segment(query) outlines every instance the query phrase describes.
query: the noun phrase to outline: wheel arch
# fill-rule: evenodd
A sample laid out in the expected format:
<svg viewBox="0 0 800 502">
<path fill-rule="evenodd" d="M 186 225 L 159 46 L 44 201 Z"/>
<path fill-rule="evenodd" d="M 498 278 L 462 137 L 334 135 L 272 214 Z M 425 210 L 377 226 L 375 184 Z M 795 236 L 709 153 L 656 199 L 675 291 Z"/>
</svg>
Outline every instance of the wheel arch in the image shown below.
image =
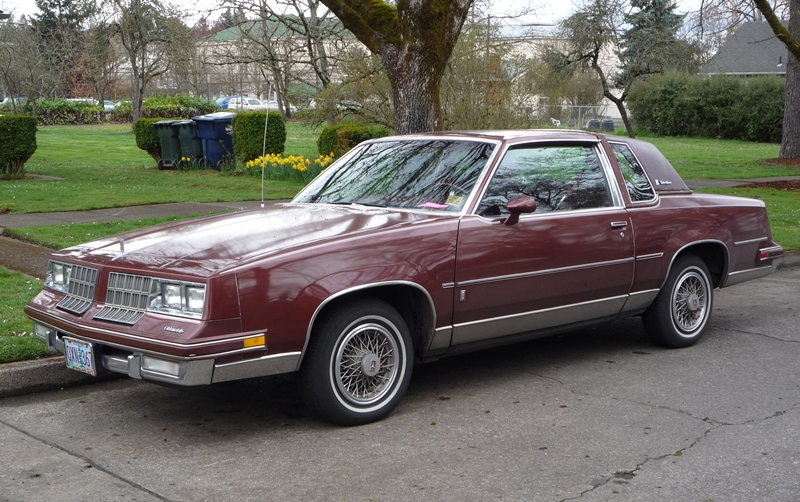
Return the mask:
<svg viewBox="0 0 800 502">
<path fill-rule="evenodd" d="M 298 369 L 302 366 L 312 335 L 313 330 L 318 320 L 328 312 L 335 310 L 339 305 L 365 298 L 377 298 L 392 306 L 402 316 L 409 328 L 412 340 L 414 354 L 419 355 L 425 346 L 427 339 L 432 335 L 436 320 L 435 307 L 431 296 L 423 287 L 415 283 L 406 281 L 393 281 L 359 286 L 346 289 L 328 297 L 318 306 L 311 318 L 307 329 L 306 338 L 298 365 Z"/>
<path fill-rule="evenodd" d="M 703 261 L 708 269 L 712 282 L 714 288 L 720 287 L 728 271 L 730 260 L 730 256 L 729 251 L 725 243 L 719 240 L 704 240 L 686 244 L 682 247 L 673 255 L 665 275 L 665 279 L 662 288 L 675 263 L 680 257 L 688 255 L 695 255 Z"/>
</svg>

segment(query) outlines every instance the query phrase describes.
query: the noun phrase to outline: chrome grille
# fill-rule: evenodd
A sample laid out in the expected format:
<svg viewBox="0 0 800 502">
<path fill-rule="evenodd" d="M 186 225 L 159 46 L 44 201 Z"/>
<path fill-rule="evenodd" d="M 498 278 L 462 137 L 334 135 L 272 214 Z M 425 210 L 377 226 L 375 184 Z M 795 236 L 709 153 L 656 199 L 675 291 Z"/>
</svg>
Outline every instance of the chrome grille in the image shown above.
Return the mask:
<svg viewBox="0 0 800 502">
<path fill-rule="evenodd" d="M 147 308 L 152 282 L 151 277 L 111 272 L 109 275 L 105 306 L 93 317 L 97 319 L 133 325 L 144 315 Z"/>
<path fill-rule="evenodd" d="M 91 305 L 94 298 L 95 287 L 99 270 L 83 266 L 73 265 L 69 279 L 69 289 L 66 296 L 58 303 L 57 307 L 64 310 L 80 315 L 87 311 Z"/>
</svg>

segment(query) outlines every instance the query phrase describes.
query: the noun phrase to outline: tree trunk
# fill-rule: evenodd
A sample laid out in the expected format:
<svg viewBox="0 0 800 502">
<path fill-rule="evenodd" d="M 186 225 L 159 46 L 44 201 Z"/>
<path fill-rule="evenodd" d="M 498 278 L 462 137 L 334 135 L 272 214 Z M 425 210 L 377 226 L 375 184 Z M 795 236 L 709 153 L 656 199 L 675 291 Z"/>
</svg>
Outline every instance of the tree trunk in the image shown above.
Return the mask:
<svg viewBox="0 0 800 502">
<path fill-rule="evenodd" d="M 780 158 L 800 158 L 800 62 L 790 51 L 788 59 L 786 78 L 782 143 L 780 153 Z M 789 22 L 789 31 L 795 40 L 800 41 L 800 0 L 792 0 L 790 4 L 791 15 Z"/>
<path fill-rule="evenodd" d="M 442 77 L 469 10 L 472 0 L 401 0 L 390 3 L 383 0 L 321 0 L 342 22 L 345 27 L 374 54 L 380 58 L 392 88 L 395 132 L 401 134 L 438 130 L 442 128 L 439 88 Z"/>
<path fill-rule="evenodd" d="M 439 130 L 442 128 L 439 97 L 440 84 L 443 73 L 425 64 L 424 58 L 419 54 L 414 54 L 408 46 L 401 48 L 393 46 L 383 46 L 379 57 L 385 69 L 392 88 L 392 98 L 394 113 L 394 128 L 396 134 L 406 134 Z"/>
</svg>

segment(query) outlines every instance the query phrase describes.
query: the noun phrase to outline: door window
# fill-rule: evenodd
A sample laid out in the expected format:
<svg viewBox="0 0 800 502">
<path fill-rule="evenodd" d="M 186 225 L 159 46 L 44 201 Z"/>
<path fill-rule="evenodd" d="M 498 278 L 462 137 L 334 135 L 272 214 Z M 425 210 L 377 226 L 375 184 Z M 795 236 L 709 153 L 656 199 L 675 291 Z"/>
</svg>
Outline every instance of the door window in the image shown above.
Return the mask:
<svg viewBox="0 0 800 502">
<path fill-rule="evenodd" d="M 612 205 L 608 182 L 604 173 L 600 160 L 594 147 L 580 145 L 536 146 L 525 145 L 518 147 L 512 147 L 506 153 L 488 187 L 477 213 L 487 217 L 509 215 L 506 206 L 509 200 L 518 196 L 528 196 L 534 198 L 537 204 L 536 214 L 563 211 L 607 207 Z"/>
</svg>

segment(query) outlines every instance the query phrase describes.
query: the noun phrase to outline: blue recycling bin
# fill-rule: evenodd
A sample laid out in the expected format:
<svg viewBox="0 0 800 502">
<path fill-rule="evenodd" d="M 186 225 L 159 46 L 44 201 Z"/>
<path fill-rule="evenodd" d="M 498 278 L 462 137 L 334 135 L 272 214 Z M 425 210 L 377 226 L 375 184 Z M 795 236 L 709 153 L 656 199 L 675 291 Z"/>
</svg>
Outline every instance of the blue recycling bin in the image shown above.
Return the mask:
<svg viewBox="0 0 800 502">
<path fill-rule="evenodd" d="M 202 142 L 202 148 L 206 161 L 212 168 L 219 169 L 221 164 L 224 159 L 228 158 L 234 161 L 233 143 L 232 138 L 231 123 L 234 113 L 224 112 L 213 113 L 194 117 L 193 120 L 196 124 L 196 132 L 197 136 Z"/>
</svg>

